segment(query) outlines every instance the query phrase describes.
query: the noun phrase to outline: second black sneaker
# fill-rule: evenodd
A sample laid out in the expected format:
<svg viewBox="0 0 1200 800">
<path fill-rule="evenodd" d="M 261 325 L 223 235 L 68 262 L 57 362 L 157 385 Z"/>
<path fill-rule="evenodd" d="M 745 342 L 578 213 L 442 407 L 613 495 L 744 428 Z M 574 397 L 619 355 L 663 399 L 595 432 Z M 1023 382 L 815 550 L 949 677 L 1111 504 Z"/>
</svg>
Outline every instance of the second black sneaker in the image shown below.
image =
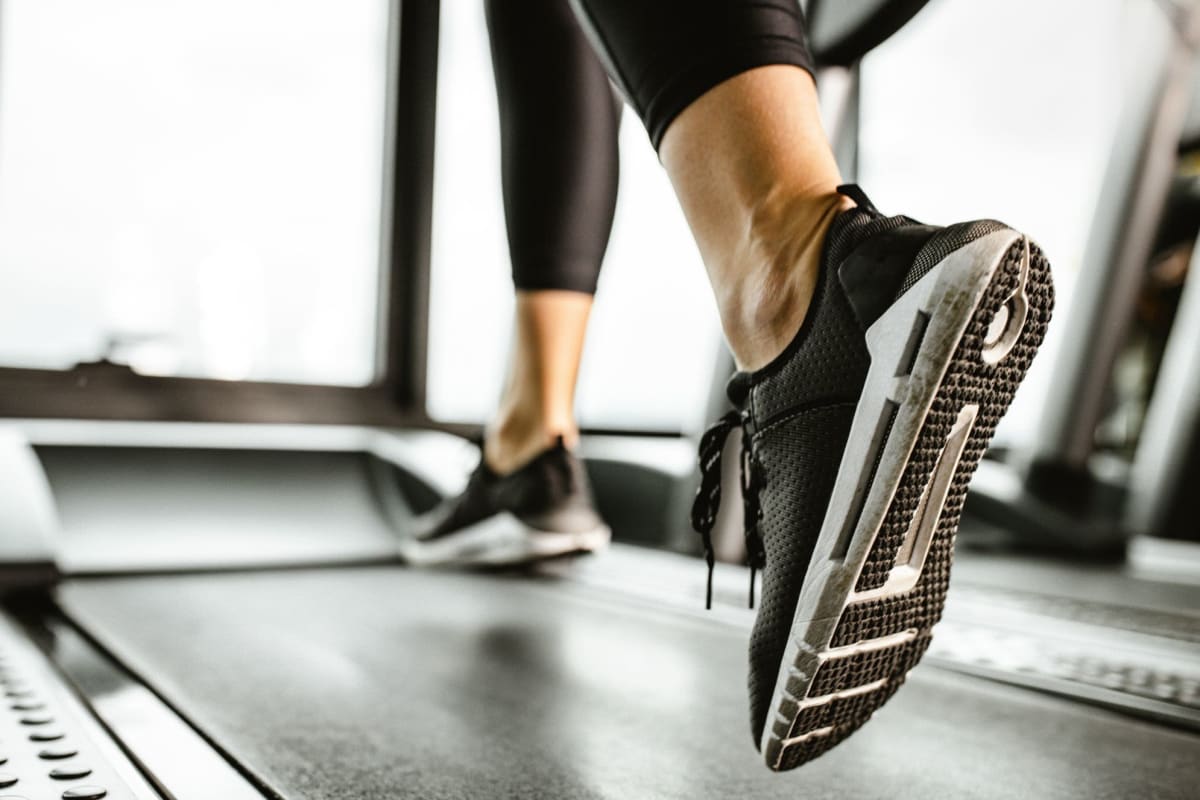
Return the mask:
<svg viewBox="0 0 1200 800">
<path fill-rule="evenodd" d="M 412 565 L 490 566 L 521 563 L 566 554 L 598 551 L 608 545 L 612 533 L 595 510 L 587 474 L 583 464 L 565 446 L 560 437 L 556 444 L 510 474 L 499 475 L 488 467 L 482 457 L 462 493 L 447 500 L 417 521 L 415 536 L 401 541 L 400 556 Z"/>
<path fill-rule="evenodd" d="M 1044 336 L 1054 300 L 1049 266 L 1040 249 L 1022 234 L 996 221 L 978 221 L 941 228 L 880 214 L 856 186 L 841 187 L 859 206 L 836 217 L 825 240 L 818 286 L 802 328 L 783 353 L 761 371 L 735 374 L 727 390 L 736 409 L 715 425 L 701 443 L 702 485 L 693 510 L 693 523 L 704 538 L 711 569 L 711 531 L 720 497 L 720 450 L 727 433 L 742 428 L 747 547 L 751 568 L 763 570 L 763 595 L 750 642 L 749 689 L 753 733 L 770 769 L 791 769 L 823 753 L 852 733 L 894 694 L 927 647 L 943 607 L 956 532 L 967 485 Z"/>
</svg>

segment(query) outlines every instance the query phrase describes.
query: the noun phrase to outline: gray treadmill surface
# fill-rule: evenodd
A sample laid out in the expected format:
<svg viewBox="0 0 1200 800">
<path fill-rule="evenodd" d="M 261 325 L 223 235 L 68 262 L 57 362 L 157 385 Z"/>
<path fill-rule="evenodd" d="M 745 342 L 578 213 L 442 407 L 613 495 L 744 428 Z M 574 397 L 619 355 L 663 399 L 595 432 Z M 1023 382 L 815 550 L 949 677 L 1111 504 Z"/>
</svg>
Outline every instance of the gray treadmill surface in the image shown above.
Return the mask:
<svg viewBox="0 0 1200 800">
<path fill-rule="evenodd" d="M 1186 798 L 1200 785 L 1200 737 L 1090 707 L 922 665 L 874 721 L 832 752 L 792 773 L 768 773 L 750 741 L 745 698 L 745 630 L 570 581 L 370 567 L 302 571 L 79 580 L 59 589 L 63 609 L 271 790 L 286 798 L 752 798 L 965 798 Z"/>
</svg>

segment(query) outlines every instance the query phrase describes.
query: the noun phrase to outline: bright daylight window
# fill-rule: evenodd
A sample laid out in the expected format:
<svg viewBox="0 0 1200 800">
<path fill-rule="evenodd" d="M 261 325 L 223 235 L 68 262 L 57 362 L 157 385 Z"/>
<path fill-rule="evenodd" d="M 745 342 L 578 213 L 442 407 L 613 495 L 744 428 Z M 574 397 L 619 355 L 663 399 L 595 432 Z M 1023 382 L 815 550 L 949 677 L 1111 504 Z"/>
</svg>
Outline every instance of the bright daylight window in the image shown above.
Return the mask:
<svg viewBox="0 0 1200 800">
<path fill-rule="evenodd" d="M 1053 268 L 1058 302 L 1045 345 L 1001 426 L 998 439 L 1027 439 L 1034 434 L 1077 277 L 1080 273 L 1091 220 L 1112 145 L 1121 99 L 1121 17 L 1124 0 L 971 0 L 933 0 L 904 30 L 864 61 L 862 89 L 861 182 L 884 213 L 904 213 L 934 224 L 991 216 L 1029 233 L 1045 249 Z"/>
<path fill-rule="evenodd" d="M 4 0 L 0 5 L 0 366 L 60 369 L 107 356 L 148 374 L 362 386 L 375 377 L 387 42 L 387 0 L 357 2 L 241 0 Z"/>
</svg>

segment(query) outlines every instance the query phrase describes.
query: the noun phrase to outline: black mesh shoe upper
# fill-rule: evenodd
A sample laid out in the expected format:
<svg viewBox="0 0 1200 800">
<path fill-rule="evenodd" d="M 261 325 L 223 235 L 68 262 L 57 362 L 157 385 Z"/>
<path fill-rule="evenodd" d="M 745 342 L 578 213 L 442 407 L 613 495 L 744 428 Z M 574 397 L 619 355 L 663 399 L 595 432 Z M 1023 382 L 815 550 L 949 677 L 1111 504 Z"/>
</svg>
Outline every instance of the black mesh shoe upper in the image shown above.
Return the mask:
<svg viewBox="0 0 1200 800">
<path fill-rule="evenodd" d="M 585 466 L 564 445 L 561 438 L 556 444 L 510 474 L 500 475 L 490 469 L 482 458 L 470 477 L 464 492 L 447 500 L 434 512 L 432 524 L 419 537 L 426 540 L 447 536 L 503 512 L 509 512 L 534 529 L 549 532 L 575 532 L 593 529 L 602 523 L 595 510 Z"/>
<path fill-rule="evenodd" d="M 758 372 L 735 374 L 727 390 L 736 410 L 718 424 L 701 454 L 703 479 L 692 518 L 711 552 L 708 539 L 719 496 L 719 475 L 713 443 L 738 424 L 743 433 L 743 476 L 748 555 L 751 569 L 762 569 L 762 598 L 749 646 L 749 686 L 752 731 L 757 743 L 766 720 L 806 571 L 817 540 L 870 364 L 864 332 L 896 299 L 943 257 L 936 254 L 944 248 L 947 230 L 926 226 L 907 217 L 884 217 L 852 186 L 847 191 L 860 205 L 837 216 L 826 237 L 817 289 L 802 327 L 783 353 Z"/>
</svg>

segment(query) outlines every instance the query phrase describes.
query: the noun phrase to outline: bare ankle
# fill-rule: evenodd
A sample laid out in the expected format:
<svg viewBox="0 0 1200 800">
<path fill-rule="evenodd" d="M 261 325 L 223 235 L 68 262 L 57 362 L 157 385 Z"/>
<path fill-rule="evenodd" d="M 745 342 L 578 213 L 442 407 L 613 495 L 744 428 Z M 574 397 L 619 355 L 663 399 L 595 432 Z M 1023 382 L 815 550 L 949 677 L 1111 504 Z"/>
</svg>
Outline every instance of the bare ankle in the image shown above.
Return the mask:
<svg viewBox="0 0 1200 800">
<path fill-rule="evenodd" d="M 577 427 L 572 420 L 553 420 L 538 414 L 509 413 L 501 414 L 496 421 L 486 429 L 484 437 L 484 460 L 488 467 L 496 473 L 505 474 L 515 471 L 542 452 L 553 446 L 560 436 L 568 447 L 575 447 L 579 436 Z"/>
<path fill-rule="evenodd" d="M 837 214 L 853 205 L 846 197 L 828 194 L 813 198 L 798 198 L 792 202 L 776 203 L 756 215 L 737 269 L 731 270 L 732 278 L 718 297 L 723 327 L 740 370 L 751 371 L 764 367 L 783 351 L 800 329 L 817 286 L 821 255 L 826 233 Z"/>
</svg>

